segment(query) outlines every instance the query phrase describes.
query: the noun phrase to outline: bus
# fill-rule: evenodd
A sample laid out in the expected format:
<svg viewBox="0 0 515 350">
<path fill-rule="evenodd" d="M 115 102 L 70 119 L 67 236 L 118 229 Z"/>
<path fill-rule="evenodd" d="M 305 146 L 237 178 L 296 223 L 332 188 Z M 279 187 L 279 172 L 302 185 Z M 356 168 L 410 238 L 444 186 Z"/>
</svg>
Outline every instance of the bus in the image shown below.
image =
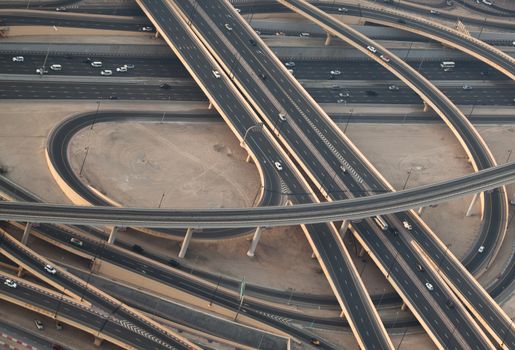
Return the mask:
<svg viewBox="0 0 515 350">
<path fill-rule="evenodd" d="M 442 61 L 440 65 L 444 70 L 445 71 L 450 70 L 454 68 L 455 68 L 455 62 L 453 61 Z"/>
<path fill-rule="evenodd" d="M 373 218 L 376 224 L 380 227 L 382 231 L 387 231 L 389 226 L 388 225 L 386 221 L 380 216 L 378 215 Z"/>
</svg>

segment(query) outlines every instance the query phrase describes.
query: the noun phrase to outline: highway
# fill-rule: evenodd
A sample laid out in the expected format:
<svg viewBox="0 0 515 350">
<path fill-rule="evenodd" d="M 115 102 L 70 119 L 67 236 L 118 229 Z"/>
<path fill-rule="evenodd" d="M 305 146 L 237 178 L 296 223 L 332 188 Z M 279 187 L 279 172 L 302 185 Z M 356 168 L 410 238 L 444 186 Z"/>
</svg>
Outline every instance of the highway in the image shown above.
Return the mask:
<svg viewBox="0 0 515 350">
<path fill-rule="evenodd" d="M 425 79 L 386 49 L 360 34 L 348 26 L 336 20 L 304 2 L 299 0 L 278 0 L 282 3 L 307 16 L 342 39 L 374 57 L 382 54 L 390 58 L 385 62 L 377 57 L 378 61 L 417 91 L 446 122 L 456 135 L 471 158 L 473 164 L 476 169 L 482 169 L 494 165 L 495 161 L 491 155 L 486 145 L 477 132 L 461 113 L 450 101 Z M 416 222 L 416 226 L 410 233 L 431 258 L 439 262 L 444 280 L 450 285 L 474 316 L 479 318 L 487 330 L 501 346 L 506 347 L 506 338 L 515 345 L 515 337 L 511 340 L 512 328 L 511 321 L 498 305 L 493 301 L 476 281 L 449 251 L 447 247 L 422 222 L 419 217 L 414 215 L 398 214 L 398 221 Z M 498 231 L 503 233 L 499 236 L 501 243 L 506 228 L 507 206 L 506 190 L 502 189 L 486 194 L 491 196 L 492 212 L 501 217 L 501 221 L 487 220 L 492 226 L 496 222 Z M 372 45 L 378 49 L 373 53 L 366 49 L 367 45 Z"/>
<path fill-rule="evenodd" d="M 321 225 L 302 225 L 303 230 L 321 265 L 332 289 L 349 322 L 359 344 L 369 343 L 372 348 L 384 349 L 393 347 L 384 327 L 368 295 L 348 252 L 342 242 L 335 227 L 331 223 Z M 162 2 L 137 1 L 158 28 L 165 39 L 179 57 L 183 59 L 186 66 L 191 69 L 197 65 L 194 76 L 210 76 L 209 80 L 199 82 L 208 95 L 212 93 L 210 101 L 216 101 L 225 97 L 219 91 L 227 91 L 227 88 L 221 89 L 217 87 L 219 79 L 213 78 L 212 68 L 214 63 L 200 67 L 200 62 L 205 61 L 209 54 L 203 49 L 203 57 L 191 56 L 197 52 L 184 49 L 193 46 L 188 41 L 184 43 L 184 38 L 189 38 L 193 36 L 187 28 L 185 23 L 167 6 Z M 224 101 L 223 105 L 215 104 L 228 123 L 230 127 L 240 127 L 249 122 L 237 119 L 244 117 L 250 113 L 237 113 L 233 110 L 226 112 L 222 108 L 238 107 L 243 101 L 240 95 L 234 95 L 235 101 Z M 296 180 L 302 177 L 297 170 L 296 178 L 285 177 L 284 174 L 290 172 L 294 167 L 292 163 L 286 163 L 287 155 L 269 159 L 270 164 L 278 160 L 283 164 L 279 170 L 286 186 L 294 191 L 300 191 L 296 188 L 310 188 Z M 297 196 L 289 196 L 292 203 L 304 203 L 318 201 L 314 196 Z M 324 265 L 331 253 L 331 259 L 337 260 L 339 268 Z M 255 119 L 251 125 L 259 122 Z M 185 32 L 181 36 L 176 33 Z"/>
<path fill-rule="evenodd" d="M 173 334 L 165 328 L 147 318 L 137 314 L 133 309 L 91 286 L 85 282 L 64 271 L 59 269 L 53 274 L 46 271 L 43 267 L 49 262 L 27 248 L 10 236 L 2 231 L 0 234 L 0 249 L 4 255 L 46 282 L 59 289 L 64 288 L 65 293 L 91 302 L 94 306 L 99 307 L 107 312 L 109 316 L 118 318 L 126 323 L 126 331 L 121 335 L 127 337 L 127 335 L 135 332 L 139 333 L 147 339 L 146 344 L 152 348 L 160 349 L 164 347 L 170 349 L 180 349 L 189 350 L 198 348 L 181 337 Z"/>
<path fill-rule="evenodd" d="M 0 80 L 0 99 L 27 99 L 40 100 L 44 99 L 67 100 L 106 100 L 110 99 L 151 101 L 158 100 L 183 101 L 205 101 L 206 97 L 201 90 L 190 81 L 186 81 L 179 83 L 169 82 L 171 89 L 162 89 L 158 82 L 151 84 L 141 84 L 136 81 L 111 83 L 107 77 L 104 82 L 69 82 L 64 75 L 62 81 L 38 80 L 25 81 L 15 80 Z M 355 103 L 380 104 L 420 104 L 422 100 L 407 87 L 399 86 L 399 91 L 388 91 L 388 84 L 371 84 L 367 87 L 363 86 L 355 87 L 343 84 L 337 89 L 331 87 L 321 88 L 307 88 L 307 90 L 318 103 L 339 103 L 343 105 Z M 455 87 L 445 87 L 440 89 L 450 96 L 452 100 L 461 105 L 494 106 L 511 106 L 513 102 L 513 88 L 508 85 L 498 85 L 500 86 L 479 87 L 464 91 L 461 86 Z M 349 97 L 339 96 L 345 92 L 349 92 Z M 340 86 L 338 81 L 334 84 Z"/>
</svg>

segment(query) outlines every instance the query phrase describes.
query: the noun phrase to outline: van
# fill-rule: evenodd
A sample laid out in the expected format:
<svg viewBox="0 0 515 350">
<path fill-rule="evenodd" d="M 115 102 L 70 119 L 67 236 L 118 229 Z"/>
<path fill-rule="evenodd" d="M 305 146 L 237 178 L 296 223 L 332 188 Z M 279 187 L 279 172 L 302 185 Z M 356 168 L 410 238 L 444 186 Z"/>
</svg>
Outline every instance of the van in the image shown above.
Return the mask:
<svg viewBox="0 0 515 350">
<path fill-rule="evenodd" d="M 50 67 L 51 70 L 58 71 L 62 70 L 62 66 L 59 64 L 52 64 Z"/>
<path fill-rule="evenodd" d="M 103 67 L 102 66 L 102 62 L 100 61 L 93 61 L 92 63 L 91 61 L 91 66 L 97 68 Z"/>
<path fill-rule="evenodd" d="M 441 61 L 440 67 L 444 69 L 444 71 L 451 70 L 449 69 L 455 68 L 455 62 L 453 61 L 443 61 L 442 63 Z"/>
<path fill-rule="evenodd" d="M 386 221 L 380 216 L 378 215 L 373 218 L 376 223 L 380 228 L 383 231 L 387 231 L 389 226 L 388 225 Z"/>
<path fill-rule="evenodd" d="M 286 118 L 285 114 L 281 113 L 278 114 L 280 120 L 284 122 L 285 120 L 286 122 Z"/>
<path fill-rule="evenodd" d="M 132 250 L 137 253 L 141 253 L 145 250 L 142 247 L 136 244 L 135 243 L 132 247 Z"/>
</svg>

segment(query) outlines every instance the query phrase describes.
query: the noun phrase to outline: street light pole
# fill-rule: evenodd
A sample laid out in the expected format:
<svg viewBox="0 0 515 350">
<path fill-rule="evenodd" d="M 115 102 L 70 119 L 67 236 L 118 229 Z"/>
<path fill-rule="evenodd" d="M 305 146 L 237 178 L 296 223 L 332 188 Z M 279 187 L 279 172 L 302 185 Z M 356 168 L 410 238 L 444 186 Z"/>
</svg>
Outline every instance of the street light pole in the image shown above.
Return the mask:
<svg viewBox="0 0 515 350">
<path fill-rule="evenodd" d="M 263 128 L 263 126 L 264 126 L 262 122 L 259 122 L 259 123 L 249 127 L 245 132 L 244 137 L 241 143 L 240 144 L 241 147 L 244 147 L 246 143 L 246 139 L 249 132 L 251 130 L 255 128 Z"/>
</svg>

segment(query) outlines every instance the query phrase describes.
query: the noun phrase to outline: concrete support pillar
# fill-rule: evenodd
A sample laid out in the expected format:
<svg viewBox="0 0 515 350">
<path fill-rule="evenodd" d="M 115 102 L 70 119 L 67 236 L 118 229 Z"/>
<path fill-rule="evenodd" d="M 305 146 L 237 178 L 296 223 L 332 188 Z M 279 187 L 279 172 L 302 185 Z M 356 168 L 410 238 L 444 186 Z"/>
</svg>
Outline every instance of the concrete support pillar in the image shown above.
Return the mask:
<svg viewBox="0 0 515 350">
<path fill-rule="evenodd" d="M 358 252 L 358 257 L 362 257 L 364 255 L 365 251 L 366 250 L 362 247 L 361 246 L 359 253 Z"/>
<path fill-rule="evenodd" d="M 250 154 L 251 153 L 248 153 L 246 158 L 246 162 L 249 163 L 253 160 Z"/>
<path fill-rule="evenodd" d="M 118 227 L 114 226 L 113 226 L 110 233 L 108 240 L 108 244 L 114 244 L 118 231 Z"/>
<path fill-rule="evenodd" d="M 158 31 L 157 30 L 154 36 L 156 39 L 160 37 L 160 35 Z"/>
<path fill-rule="evenodd" d="M 423 112 L 428 112 L 429 110 L 429 106 L 424 100 L 423 103 L 423 107 L 424 105 Z"/>
<path fill-rule="evenodd" d="M 256 249 L 261 236 L 262 228 L 263 227 L 259 226 L 256 228 L 251 244 L 251 245 L 247 253 L 247 256 L 252 257 L 254 257 L 255 251 Z"/>
<path fill-rule="evenodd" d="M 210 100 L 208 108 L 210 111 L 213 107 L 213 105 L 211 101 Z"/>
<path fill-rule="evenodd" d="M 340 317 L 343 317 L 341 318 L 345 317 L 345 314 L 343 310 L 342 310 L 340 314 Z"/>
<path fill-rule="evenodd" d="M 468 217 L 472 215 L 472 211 L 479 194 L 480 193 L 475 193 L 469 206 L 468 211 L 467 209 L 466 216 Z"/>
<path fill-rule="evenodd" d="M 421 215 L 423 211 L 424 207 L 420 207 L 417 212 L 418 212 L 419 215 Z"/>
<path fill-rule="evenodd" d="M 316 259 L 316 255 L 315 252 L 312 252 L 311 258 L 314 259 Z"/>
<path fill-rule="evenodd" d="M 32 226 L 32 223 L 28 222 L 27 221 L 24 231 L 21 241 L 21 242 L 23 245 L 27 245 L 28 240 Z"/>
<path fill-rule="evenodd" d="M 332 39 L 332 35 L 328 32 L 326 32 L 326 39 L 324 45 L 327 46 L 331 44 Z"/>
<path fill-rule="evenodd" d="M 511 200 L 512 201 L 510 201 L 512 205 L 515 205 L 515 193 L 513 193 Z"/>
<path fill-rule="evenodd" d="M 406 307 L 406 303 L 403 302 L 401 306 L 401 311 L 405 311 L 407 306 Z"/>
<path fill-rule="evenodd" d="M 94 344 L 96 347 L 100 347 L 102 345 L 103 339 L 96 337 L 94 337 Z"/>
<path fill-rule="evenodd" d="M 349 224 L 349 220 L 345 219 L 345 221 L 344 219 L 340 228 L 340 232 L 339 232 L 342 239 L 347 231 Z"/>
<path fill-rule="evenodd" d="M 184 239 L 182 243 L 180 251 L 178 257 L 180 258 L 184 258 L 188 248 L 193 232 L 193 228 L 188 228 Z"/>
<path fill-rule="evenodd" d="M 20 266 L 18 267 L 17 276 L 21 278 L 22 277 L 24 276 L 25 269 L 24 271 L 23 267 Z"/>
</svg>

